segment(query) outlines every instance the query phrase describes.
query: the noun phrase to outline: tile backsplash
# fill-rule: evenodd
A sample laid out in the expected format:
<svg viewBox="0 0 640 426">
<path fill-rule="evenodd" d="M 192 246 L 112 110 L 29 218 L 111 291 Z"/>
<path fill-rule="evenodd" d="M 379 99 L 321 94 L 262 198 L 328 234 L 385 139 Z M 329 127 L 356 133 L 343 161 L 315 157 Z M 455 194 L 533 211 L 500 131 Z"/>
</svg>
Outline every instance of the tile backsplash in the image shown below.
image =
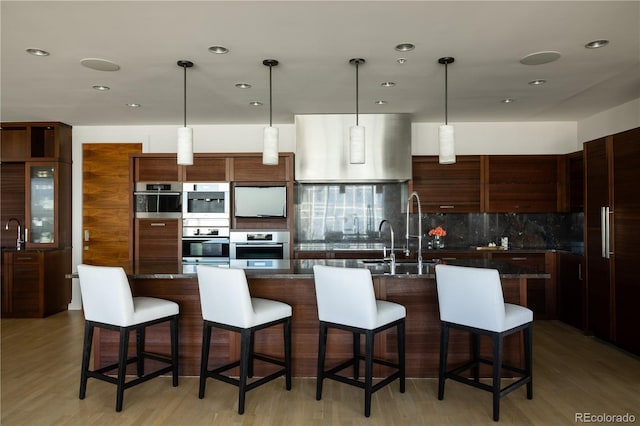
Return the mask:
<svg viewBox="0 0 640 426">
<path fill-rule="evenodd" d="M 388 220 L 394 229 L 396 244 L 401 247 L 405 242 L 408 187 L 406 183 L 380 183 L 376 184 L 295 184 L 295 243 L 389 241 L 389 226 L 383 227 L 382 233 L 378 233 L 380 222 L 384 219 Z M 502 237 L 507 237 L 510 249 L 560 249 L 580 253 L 582 249 L 583 233 L 583 213 L 423 213 L 421 218 L 423 235 L 427 235 L 430 229 L 440 226 L 446 231 L 445 244 L 448 249 L 463 249 L 495 243 L 500 245 Z M 418 213 L 411 213 L 409 217 L 411 235 L 417 233 Z M 429 237 L 424 244 L 426 249 Z"/>
</svg>

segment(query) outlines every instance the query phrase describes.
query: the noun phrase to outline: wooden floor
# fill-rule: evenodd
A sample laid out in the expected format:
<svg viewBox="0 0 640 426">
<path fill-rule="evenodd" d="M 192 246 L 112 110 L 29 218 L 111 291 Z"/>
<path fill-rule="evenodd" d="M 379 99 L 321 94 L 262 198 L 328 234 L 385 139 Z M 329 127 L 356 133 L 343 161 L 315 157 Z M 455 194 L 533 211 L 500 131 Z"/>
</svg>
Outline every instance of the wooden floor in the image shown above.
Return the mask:
<svg viewBox="0 0 640 426">
<path fill-rule="evenodd" d="M 172 388 L 170 378 L 162 377 L 125 391 L 124 411 L 115 413 L 115 386 L 90 378 L 85 401 L 78 400 L 79 371 L 84 320 L 80 311 L 68 311 L 43 319 L 2 319 L 1 422 L 2 426 L 25 425 L 358 425 L 495 425 L 491 418 L 491 398 L 489 393 L 448 381 L 444 401 L 437 401 L 437 379 L 408 379 L 406 394 L 399 394 L 397 381 L 374 394 L 370 419 L 363 417 L 363 390 L 326 380 L 322 401 L 315 401 L 315 379 L 294 379 L 292 391 L 286 392 L 283 378 L 248 392 L 245 415 L 237 415 L 237 387 L 209 379 L 205 400 L 198 399 L 198 378 L 181 376 L 179 388 Z M 631 414 L 640 424 L 640 360 L 593 338 L 586 337 L 571 327 L 555 321 L 537 321 L 534 327 L 534 400 L 526 400 L 524 387 L 502 398 L 500 425 L 574 425 L 576 413 L 618 415 Z"/>
</svg>

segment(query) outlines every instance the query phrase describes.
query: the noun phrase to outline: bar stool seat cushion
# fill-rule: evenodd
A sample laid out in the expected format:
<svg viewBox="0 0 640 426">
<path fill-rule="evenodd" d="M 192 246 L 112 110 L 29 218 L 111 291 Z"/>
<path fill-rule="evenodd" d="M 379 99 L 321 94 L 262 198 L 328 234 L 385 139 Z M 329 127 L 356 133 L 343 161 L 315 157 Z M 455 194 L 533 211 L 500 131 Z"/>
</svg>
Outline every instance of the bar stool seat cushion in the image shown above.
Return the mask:
<svg viewBox="0 0 640 426">
<path fill-rule="evenodd" d="M 290 305 L 282 302 L 260 298 L 250 298 L 253 306 L 254 314 L 249 324 L 250 327 L 278 320 L 284 318 L 292 316 L 292 309 Z"/>
<path fill-rule="evenodd" d="M 376 300 L 377 314 L 376 318 L 376 322 L 373 328 L 377 328 L 384 325 L 401 319 L 406 317 L 406 307 L 397 303 L 380 300 Z"/>
<path fill-rule="evenodd" d="M 127 324 L 116 324 L 122 326 L 129 326 L 139 324 L 159 318 L 166 317 L 179 314 L 179 306 L 176 302 L 152 297 L 133 297 L 134 307 L 134 311 L 129 323 Z"/>
</svg>

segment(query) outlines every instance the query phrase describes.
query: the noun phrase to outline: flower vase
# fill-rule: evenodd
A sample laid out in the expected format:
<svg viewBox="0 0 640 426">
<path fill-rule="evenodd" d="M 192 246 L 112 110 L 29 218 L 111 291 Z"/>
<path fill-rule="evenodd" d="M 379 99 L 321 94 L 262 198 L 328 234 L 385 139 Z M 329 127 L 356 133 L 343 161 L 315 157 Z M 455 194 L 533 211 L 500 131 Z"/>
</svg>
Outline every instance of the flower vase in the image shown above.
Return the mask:
<svg viewBox="0 0 640 426">
<path fill-rule="evenodd" d="M 434 235 L 432 241 L 432 247 L 435 249 L 443 249 L 445 246 L 444 237 L 442 236 Z"/>
</svg>

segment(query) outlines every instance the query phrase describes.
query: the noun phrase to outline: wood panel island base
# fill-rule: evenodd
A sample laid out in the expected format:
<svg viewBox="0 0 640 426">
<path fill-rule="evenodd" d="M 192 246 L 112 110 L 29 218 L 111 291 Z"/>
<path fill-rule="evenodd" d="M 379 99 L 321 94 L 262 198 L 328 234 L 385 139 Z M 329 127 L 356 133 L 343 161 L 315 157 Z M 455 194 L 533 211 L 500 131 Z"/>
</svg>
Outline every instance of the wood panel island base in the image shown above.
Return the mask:
<svg viewBox="0 0 640 426">
<path fill-rule="evenodd" d="M 349 267 L 366 267 L 360 260 L 304 260 L 293 261 L 290 270 L 264 271 L 246 270 L 252 296 L 282 301 L 292 306 L 292 342 L 293 376 L 298 377 L 316 377 L 318 337 L 318 322 L 312 264 L 317 263 Z M 406 307 L 406 377 L 423 378 L 434 378 L 438 376 L 440 325 L 435 276 L 432 268 L 422 275 L 415 274 L 389 275 L 373 273 L 375 292 L 378 299 L 400 303 Z M 180 374 L 184 376 L 199 376 L 202 339 L 202 321 L 197 278 L 194 273 L 181 273 L 182 265 L 175 265 L 177 273 L 165 272 L 171 265 L 155 265 L 159 268 L 152 272 L 152 264 L 126 267 L 134 296 L 150 296 L 172 300 L 180 304 Z M 532 273 L 498 262 L 484 261 L 484 267 L 493 267 L 500 270 L 505 302 L 526 305 L 526 283 L 528 278 L 546 278 L 542 274 Z M 214 329 L 209 362 L 211 368 L 239 359 L 240 343 L 236 334 Z M 94 361 L 97 368 L 116 361 L 118 334 L 107 331 L 96 332 Z M 336 365 L 350 356 L 352 349 L 352 335 L 345 332 L 332 331 L 328 337 L 327 365 Z M 281 357 L 283 333 L 280 325 L 256 334 L 255 347 L 257 352 Z M 466 333 L 453 331 L 450 337 L 449 364 L 455 365 L 467 360 L 470 354 L 470 339 Z M 375 356 L 393 360 L 396 356 L 396 330 L 388 330 L 375 339 Z M 148 328 L 146 335 L 147 350 L 166 354 L 169 348 L 164 324 Z M 506 338 L 504 344 L 505 362 L 523 366 L 521 338 L 517 334 Z M 256 360 L 256 376 L 262 376 L 271 371 L 269 366 Z M 491 346 L 489 339 L 481 341 L 481 354 L 490 358 Z M 383 377 L 383 367 L 377 366 L 376 377 Z M 132 336 L 130 351 L 134 351 L 134 337 Z"/>
</svg>

